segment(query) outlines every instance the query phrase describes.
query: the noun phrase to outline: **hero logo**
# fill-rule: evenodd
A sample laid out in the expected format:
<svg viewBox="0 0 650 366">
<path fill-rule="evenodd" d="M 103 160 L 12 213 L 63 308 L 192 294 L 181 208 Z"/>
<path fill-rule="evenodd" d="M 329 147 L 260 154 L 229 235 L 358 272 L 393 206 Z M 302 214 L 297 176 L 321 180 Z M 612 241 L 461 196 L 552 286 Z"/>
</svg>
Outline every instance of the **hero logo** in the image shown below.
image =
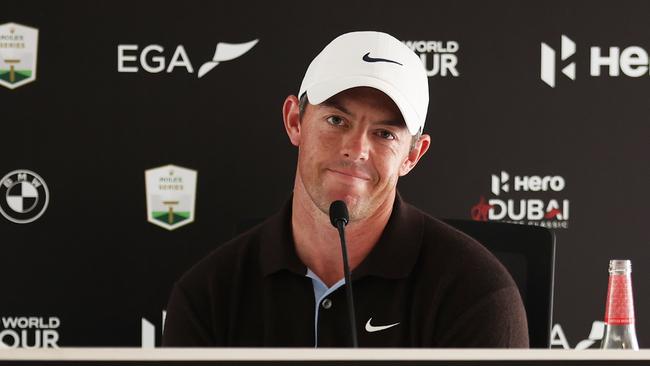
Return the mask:
<svg viewBox="0 0 650 366">
<path fill-rule="evenodd" d="M 514 191 L 531 191 L 535 192 L 540 191 L 547 191 L 551 190 L 557 192 L 562 191 L 565 186 L 565 180 L 559 176 L 546 176 L 542 177 L 538 176 L 515 176 L 514 183 Z M 491 191 L 495 195 L 499 195 L 500 191 L 509 192 L 509 182 L 510 177 L 507 172 L 502 171 L 500 175 L 491 175 L 492 185 Z"/>
<path fill-rule="evenodd" d="M 648 52 L 641 47 L 637 46 L 630 46 L 623 49 L 619 47 L 610 47 L 605 51 L 600 47 L 591 46 L 590 51 L 590 70 L 589 75 L 593 77 L 601 76 L 604 67 L 609 76 L 619 76 L 621 72 L 625 75 L 631 77 L 640 77 L 646 75 L 650 75 L 649 70 L 650 70 Z M 547 44 L 542 42 L 541 45 L 541 58 L 540 77 L 543 82 L 552 87 L 556 87 L 556 51 Z M 561 51 L 560 56 L 562 61 L 566 61 L 570 57 L 576 53 L 576 43 L 567 36 L 561 35 Z M 576 80 L 576 65 L 574 61 L 562 68 L 562 73 L 571 80 Z"/>
<path fill-rule="evenodd" d="M 146 46 L 139 53 L 140 45 L 132 44 L 121 44 L 117 46 L 117 70 L 121 73 L 135 73 L 139 71 L 137 64 L 138 61 L 143 70 L 150 73 L 158 73 L 163 72 L 170 73 L 177 68 L 183 68 L 189 73 L 194 73 L 194 68 L 186 51 L 183 45 L 177 46 L 168 63 L 164 55 L 165 50 L 163 46 L 155 44 Z M 233 60 L 245 54 L 256 45 L 259 40 L 256 39 L 249 42 L 237 44 L 219 42 L 216 47 L 212 60 L 205 62 L 198 70 L 198 78 L 201 78 L 215 67 L 221 62 Z"/>
<path fill-rule="evenodd" d="M 154 324 L 145 318 L 141 318 L 141 348 L 156 348 L 156 343 L 160 344 L 163 342 L 159 339 L 157 343 L 156 338 L 157 330 Z M 161 324 L 161 328 L 160 335 L 164 330 L 165 323 L 166 317 L 166 310 L 163 310 L 162 313 Z"/>
<path fill-rule="evenodd" d="M 556 63 L 556 51 L 545 43 L 541 43 L 541 65 L 540 76 L 543 81 L 551 87 L 555 87 Z M 561 59 L 564 61 L 576 52 L 576 44 L 566 36 L 562 34 L 561 41 Z M 572 80 L 575 80 L 576 67 L 574 61 L 562 69 L 562 73 Z"/>
<path fill-rule="evenodd" d="M 0 330 L 0 348 L 58 348 L 59 334 L 57 330 L 61 323 L 59 317 L 50 317 L 46 318 L 40 317 L 2 317 L 1 322 L 4 329 Z"/>
<path fill-rule="evenodd" d="M 478 221 L 502 221 L 556 228 L 568 228 L 569 210 L 569 199 L 550 199 L 546 200 L 537 198 L 507 199 L 500 197 L 491 198 L 486 202 L 484 197 L 481 197 L 479 203 L 474 206 L 471 211 L 472 219 Z M 499 174 L 492 174 L 491 179 L 491 191 L 494 196 L 500 196 L 505 193 L 526 192 L 560 192 L 567 186 L 564 178 L 560 176 L 516 176 L 512 179 L 507 172 L 503 171 Z"/>
<path fill-rule="evenodd" d="M 459 73 L 457 69 L 458 59 L 456 53 L 459 49 L 459 44 L 455 41 L 402 41 L 405 45 L 418 54 L 426 70 L 427 76 L 432 77 L 438 75 L 445 77 L 450 75 L 454 77 L 458 77 Z"/>
</svg>

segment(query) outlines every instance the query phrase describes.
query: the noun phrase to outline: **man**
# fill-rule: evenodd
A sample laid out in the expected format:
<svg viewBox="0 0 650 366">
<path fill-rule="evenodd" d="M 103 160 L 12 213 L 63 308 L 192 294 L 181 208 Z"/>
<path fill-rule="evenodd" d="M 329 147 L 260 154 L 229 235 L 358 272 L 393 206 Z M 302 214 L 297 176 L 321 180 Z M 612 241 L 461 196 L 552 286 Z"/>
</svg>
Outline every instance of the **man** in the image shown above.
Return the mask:
<svg viewBox="0 0 650 366">
<path fill-rule="evenodd" d="M 525 313 L 515 283 L 497 260 L 472 239 L 405 203 L 395 191 L 398 178 L 409 173 L 428 149 L 431 137 L 421 134 L 429 101 L 427 76 L 419 58 L 398 40 L 384 33 L 372 32 L 351 32 L 334 39 L 313 61 L 306 72 L 298 96 L 288 96 L 283 107 L 284 124 L 291 143 L 298 147 L 298 160 L 293 195 L 282 211 L 246 233 L 221 246 L 193 268 L 176 283 L 170 299 L 163 339 L 163 346 L 350 346 L 350 334 L 343 275 L 341 249 L 337 231 L 330 223 L 328 210 L 332 201 L 344 199 L 350 212 L 350 221 L 346 229 L 349 261 L 354 287 L 359 346 L 367 347 L 528 347 L 528 338 Z"/>
</svg>

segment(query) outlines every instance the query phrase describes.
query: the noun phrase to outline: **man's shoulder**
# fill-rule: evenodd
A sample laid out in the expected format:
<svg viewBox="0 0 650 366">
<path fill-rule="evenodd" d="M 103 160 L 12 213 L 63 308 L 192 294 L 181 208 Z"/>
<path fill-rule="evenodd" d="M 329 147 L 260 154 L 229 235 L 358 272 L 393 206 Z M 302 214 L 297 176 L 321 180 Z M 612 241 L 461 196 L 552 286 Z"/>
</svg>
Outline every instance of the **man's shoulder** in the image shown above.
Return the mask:
<svg viewBox="0 0 650 366">
<path fill-rule="evenodd" d="M 209 281 L 217 278 L 234 276 L 236 272 L 251 268 L 244 268 L 256 265 L 259 261 L 259 250 L 264 233 L 272 223 L 273 216 L 263 222 L 219 245 L 195 264 L 179 279 L 178 283 L 190 283 L 200 281 Z"/>
<path fill-rule="evenodd" d="M 429 266 L 434 264 L 442 269 L 444 273 L 452 274 L 461 278 L 480 278 L 495 287 L 509 287 L 515 285 L 509 273 L 498 259 L 482 244 L 473 237 L 409 204 L 408 210 L 422 218 L 422 246 L 420 251 L 422 264 Z"/>
<path fill-rule="evenodd" d="M 478 255 L 489 253 L 489 251 L 481 244 L 477 240 L 440 219 L 435 217 L 412 205 L 407 204 L 405 210 L 411 218 L 417 217 L 422 224 L 422 241 L 424 245 L 437 247 L 441 250 L 464 251 L 476 252 Z"/>
<path fill-rule="evenodd" d="M 417 248 L 417 257 L 409 277 L 409 281 L 423 306 L 415 310 L 436 320 L 432 327 L 437 345 L 448 347 L 490 347 L 523 346 L 527 345 L 527 331 L 525 313 L 517 287 L 509 273 L 497 258 L 483 245 L 467 234 L 411 205 L 399 203 L 398 208 L 400 216 L 398 220 L 402 229 L 399 233 L 410 240 L 399 242 L 399 248 Z"/>
</svg>

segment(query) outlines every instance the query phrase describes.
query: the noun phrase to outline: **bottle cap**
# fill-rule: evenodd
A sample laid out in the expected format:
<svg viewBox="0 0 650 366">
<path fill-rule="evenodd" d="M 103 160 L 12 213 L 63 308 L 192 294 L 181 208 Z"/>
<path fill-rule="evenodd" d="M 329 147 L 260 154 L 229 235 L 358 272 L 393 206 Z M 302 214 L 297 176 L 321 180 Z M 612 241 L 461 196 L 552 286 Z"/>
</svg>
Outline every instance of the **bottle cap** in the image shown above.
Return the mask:
<svg viewBox="0 0 650 366">
<path fill-rule="evenodd" d="M 631 261 L 629 260 L 624 260 L 617 259 L 613 260 L 610 260 L 609 265 L 609 273 L 612 274 L 627 274 L 631 273 L 632 269 L 631 268 Z"/>
</svg>

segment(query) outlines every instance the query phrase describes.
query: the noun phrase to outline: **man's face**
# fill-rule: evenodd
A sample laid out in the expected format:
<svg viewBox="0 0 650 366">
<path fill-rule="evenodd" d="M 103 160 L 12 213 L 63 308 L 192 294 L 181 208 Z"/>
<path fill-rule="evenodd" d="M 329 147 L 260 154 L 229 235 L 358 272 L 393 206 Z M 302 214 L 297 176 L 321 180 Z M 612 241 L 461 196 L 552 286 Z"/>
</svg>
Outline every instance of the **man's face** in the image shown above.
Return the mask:
<svg viewBox="0 0 650 366">
<path fill-rule="evenodd" d="M 372 88 L 352 88 L 338 94 L 318 105 L 307 105 L 300 126 L 299 141 L 298 174 L 306 192 L 317 207 L 327 215 L 332 201 L 344 200 L 348 207 L 351 220 L 363 219 L 371 215 L 382 204 L 392 203 L 398 177 L 406 174 L 416 164 L 408 158 L 412 139 L 405 125 L 400 111 L 391 99 L 382 92 Z"/>
</svg>

